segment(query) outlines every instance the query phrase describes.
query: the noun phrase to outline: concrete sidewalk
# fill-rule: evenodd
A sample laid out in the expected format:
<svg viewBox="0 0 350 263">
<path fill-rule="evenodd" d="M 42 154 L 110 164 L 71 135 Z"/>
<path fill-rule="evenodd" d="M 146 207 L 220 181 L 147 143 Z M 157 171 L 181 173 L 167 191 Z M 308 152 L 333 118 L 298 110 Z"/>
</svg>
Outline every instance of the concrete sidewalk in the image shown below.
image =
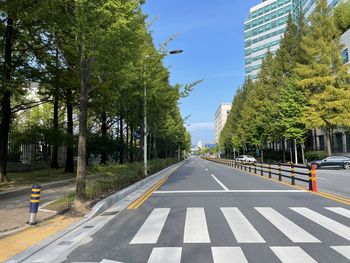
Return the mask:
<svg viewBox="0 0 350 263">
<path fill-rule="evenodd" d="M 0 196 L 1 200 L 0 205 L 0 237 L 6 235 L 7 235 L 26 227 L 26 223 L 29 218 L 29 207 L 31 191 L 31 187 L 25 191 L 21 189 L 17 194 L 11 193 L 11 195 L 7 195 L 7 198 L 3 198 L 4 195 Z M 41 198 L 38 215 L 38 220 L 42 221 L 51 217 L 57 213 L 55 211 L 45 210 L 45 206 L 53 201 L 69 194 L 74 191 L 74 181 L 66 181 L 63 185 L 62 181 L 59 186 L 49 189 L 47 185 L 43 185 L 43 189 L 41 194 Z"/>
<path fill-rule="evenodd" d="M 134 184 L 129 186 L 102 200 L 93 207 L 92 210 L 81 219 L 62 216 L 56 216 L 35 226 L 27 228 L 10 235 L 4 237 L 0 237 L 0 248 L 3 247 L 9 248 L 8 251 L 0 251 L 0 262 L 8 259 L 15 255 L 17 255 L 8 262 L 21 262 L 26 258 L 40 251 L 53 243 L 59 243 L 66 238 L 72 236 L 75 238 L 78 236 L 82 238 L 86 235 L 90 234 L 98 229 L 97 226 L 93 228 L 91 226 L 100 221 L 106 223 L 113 217 L 128 206 L 132 202 L 141 196 L 156 183 L 160 180 L 174 172 L 184 162 L 180 162 L 164 169 Z M 55 191 L 52 190 L 51 196 L 55 196 Z M 59 189 L 55 189 L 57 194 L 59 194 Z M 39 214 L 44 212 L 48 211 L 40 211 Z M 27 217 L 23 217 L 27 220 Z"/>
</svg>

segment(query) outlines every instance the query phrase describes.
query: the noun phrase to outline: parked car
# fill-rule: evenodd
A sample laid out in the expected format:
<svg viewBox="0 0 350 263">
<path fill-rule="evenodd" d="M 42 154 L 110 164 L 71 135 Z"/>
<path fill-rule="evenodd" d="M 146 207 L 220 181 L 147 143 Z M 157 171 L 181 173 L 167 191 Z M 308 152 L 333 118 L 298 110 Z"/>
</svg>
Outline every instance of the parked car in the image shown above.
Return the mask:
<svg viewBox="0 0 350 263">
<path fill-rule="evenodd" d="M 256 163 L 257 161 L 253 156 L 247 155 L 240 155 L 242 156 L 238 156 L 236 159 L 236 161 L 246 163 Z"/>
<path fill-rule="evenodd" d="M 325 158 L 326 159 L 311 162 L 310 166 L 311 165 L 316 165 L 316 170 L 317 168 L 326 167 L 340 167 L 344 169 L 350 169 L 350 159 L 349 157 L 341 156 L 332 156 Z"/>
</svg>

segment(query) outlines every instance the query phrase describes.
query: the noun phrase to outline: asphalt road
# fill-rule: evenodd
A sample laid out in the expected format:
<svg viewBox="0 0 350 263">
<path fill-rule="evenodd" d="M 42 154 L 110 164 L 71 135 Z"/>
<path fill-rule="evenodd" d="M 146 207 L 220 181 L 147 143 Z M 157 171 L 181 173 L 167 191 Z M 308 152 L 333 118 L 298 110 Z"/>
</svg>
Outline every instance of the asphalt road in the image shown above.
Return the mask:
<svg viewBox="0 0 350 263">
<path fill-rule="evenodd" d="M 317 182 L 319 192 L 320 191 L 337 195 L 347 198 L 350 198 L 350 170 L 346 170 L 338 168 L 321 168 L 316 170 Z M 300 172 L 307 173 L 309 170 L 301 168 L 296 168 L 295 170 Z M 307 176 L 301 175 L 296 174 L 296 178 L 307 179 Z M 307 183 L 296 181 L 296 184 L 302 186 L 307 186 Z M 283 177 L 283 181 L 290 182 L 290 179 L 284 178 Z M 283 172 L 283 174 L 290 176 L 290 172 Z M 282 168 L 286 170 L 290 170 L 287 166 Z M 276 165 L 272 165 L 277 169 L 279 167 Z M 273 175 L 274 179 L 278 177 L 277 175 Z"/>
<path fill-rule="evenodd" d="M 325 168 L 321 168 L 317 170 L 317 176 L 319 188 L 322 191 L 327 192 L 338 195 L 348 198 L 350 198 L 350 170 L 338 169 L 335 168 L 331 169 Z"/>
<path fill-rule="evenodd" d="M 113 262 L 136 263 L 207 263 L 249 262 L 256 263 L 270 263 L 281 262 L 285 263 L 330 262 L 350 262 L 350 207 L 346 205 L 285 185 L 227 167 L 193 157 L 182 166 L 138 208 L 125 210 L 115 216 L 66 256 L 64 262 Z M 59 244 L 69 246 L 70 240 Z"/>
</svg>

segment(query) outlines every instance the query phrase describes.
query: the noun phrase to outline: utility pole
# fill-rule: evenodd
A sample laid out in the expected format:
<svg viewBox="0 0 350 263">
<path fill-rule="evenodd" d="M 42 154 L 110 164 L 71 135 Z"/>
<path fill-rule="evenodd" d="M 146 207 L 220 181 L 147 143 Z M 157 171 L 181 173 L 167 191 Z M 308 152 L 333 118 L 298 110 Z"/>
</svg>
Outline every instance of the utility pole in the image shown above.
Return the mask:
<svg viewBox="0 0 350 263">
<path fill-rule="evenodd" d="M 144 159 L 144 176 L 146 177 L 148 174 L 148 168 L 147 151 L 147 140 L 148 136 L 147 119 L 147 93 L 146 84 L 144 81 L 144 114 L 143 118 L 144 122 Z"/>
<path fill-rule="evenodd" d="M 147 158 L 148 158 L 147 154 L 148 152 L 147 148 L 148 142 L 147 143 L 148 133 L 147 114 L 147 89 L 145 79 L 146 78 L 144 77 L 143 81 L 144 95 L 144 100 L 143 117 L 144 125 L 143 123 L 144 129 L 144 141 L 143 150 L 144 164 L 144 169 L 143 167 L 144 173 L 144 177 L 147 177 L 148 173 L 148 162 Z M 183 52 L 183 50 L 174 50 L 163 55 L 172 55 L 179 54 Z M 146 69 L 146 64 L 144 64 L 143 72 L 143 76 L 145 76 L 145 75 Z M 151 56 L 147 55 L 146 54 L 145 59 L 151 58 L 149 57 Z"/>
</svg>

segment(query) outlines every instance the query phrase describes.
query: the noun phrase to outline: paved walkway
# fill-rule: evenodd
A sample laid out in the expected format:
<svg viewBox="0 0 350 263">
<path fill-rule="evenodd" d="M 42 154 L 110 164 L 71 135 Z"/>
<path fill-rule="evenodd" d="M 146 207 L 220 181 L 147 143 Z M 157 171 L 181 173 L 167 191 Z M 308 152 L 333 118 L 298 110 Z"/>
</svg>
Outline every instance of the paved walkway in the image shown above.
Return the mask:
<svg viewBox="0 0 350 263">
<path fill-rule="evenodd" d="M 24 194 L 14 197 L 6 198 L 0 202 L 0 237 L 6 235 L 12 231 L 25 227 L 27 222 L 29 218 L 29 210 L 30 196 L 31 192 L 29 191 L 28 193 Z M 54 188 L 50 189 L 43 189 L 41 195 L 41 200 L 39 208 L 38 216 L 38 220 L 43 220 L 53 216 L 55 213 L 54 211 L 44 210 L 45 206 L 51 202 L 74 191 L 74 183 L 67 183 L 67 185 Z"/>
<path fill-rule="evenodd" d="M 65 228 L 78 220 L 80 218 L 75 218 L 62 216 L 58 216 L 37 226 L 27 228 L 13 235 L 2 238 L 0 238 L 0 262 L 3 262 L 21 252 L 31 246 L 36 244 L 59 231 Z"/>
</svg>

